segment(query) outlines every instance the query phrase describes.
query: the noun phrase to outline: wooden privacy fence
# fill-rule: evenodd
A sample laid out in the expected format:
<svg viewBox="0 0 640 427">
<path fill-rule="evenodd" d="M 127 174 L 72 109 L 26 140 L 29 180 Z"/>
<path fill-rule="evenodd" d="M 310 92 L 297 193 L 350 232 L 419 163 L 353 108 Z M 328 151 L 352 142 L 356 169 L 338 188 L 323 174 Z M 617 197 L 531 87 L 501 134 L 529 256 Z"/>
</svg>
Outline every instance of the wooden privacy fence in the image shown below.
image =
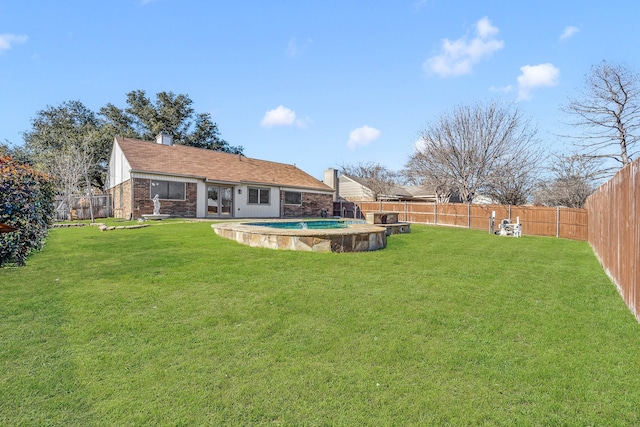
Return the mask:
<svg viewBox="0 0 640 427">
<path fill-rule="evenodd" d="M 68 220 L 71 212 L 71 218 L 75 220 L 90 219 L 91 215 L 90 207 L 92 204 L 94 218 L 106 218 L 112 216 L 112 207 L 110 195 L 106 194 L 94 195 L 91 198 L 91 205 L 90 205 L 88 196 L 73 196 L 71 199 L 71 207 L 65 197 L 61 196 L 56 197 L 55 202 L 55 220 Z"/>
<path fill-rule="evenodd" d="M 606 272 L 615 284 L 624 301 L 639 323 L 640 321 L 640 158 L 620 171 L 587 199 L 586 209 L 485 205 L 441 204 L 409 202 L 335 202 L 334 215 L 362 218 L 370 211 L 390 211 L 399 212 L 399 220 L 405 222 L 455 226 L 489 230 L 489 218 L 494 210 L 496 223 L 507 217 L 512 221 L 519 217 L 524 234 L 557 237 L 588 241 Z"/>
<path fill-rule="evenodd" d="M 553 207 L 454 204 L 445 204 L 414 202 L 359 201 L 361 202 L 336 202 L 334 209 L 334 215 L 356 218 L 364 218 L 367 212 L 378 211 L 388 211 L 399 212 L 399 221 L 426 224 L 463 227 L 477 229 L 489 230 L 491 213 L 495 211 L 495 228 L 502 219 L 510 219 L 513 223 L 519 217 L 523 234 L 542 236 L 551 236 L 576 240 L 587 240 L 587 210 L 579 209 Z"/>
<path fill-rule="evenodd" d="M 588 240 L 604 269 L 616 285 L 620 294 L 635 317 L 640 323 L 640 169 L 640 158 L 618 172 L 613 178 L 604 184 L 593 194 L 587 200 L 586 206 L 589 218 Z"/>
</svg>

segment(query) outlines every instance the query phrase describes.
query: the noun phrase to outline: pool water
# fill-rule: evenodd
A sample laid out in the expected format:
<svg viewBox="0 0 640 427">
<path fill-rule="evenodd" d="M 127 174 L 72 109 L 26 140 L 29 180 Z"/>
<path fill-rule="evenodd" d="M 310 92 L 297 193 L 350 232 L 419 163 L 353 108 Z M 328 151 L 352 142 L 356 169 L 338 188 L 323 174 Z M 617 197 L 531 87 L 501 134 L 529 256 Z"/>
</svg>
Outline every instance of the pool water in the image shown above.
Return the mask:
<svg viewBox="0 0 640 427">
<path fill-rule="evenodd" d="M 246 225 L 259 226 L 281 229 L 334 229 L 347 228 L 350 223 L 355 223 L 354 221 L 332 220 L 308 220 L 304 221 L 292 221 L 270 222 L 266 222 L 246 223 Z"/>
</svg>

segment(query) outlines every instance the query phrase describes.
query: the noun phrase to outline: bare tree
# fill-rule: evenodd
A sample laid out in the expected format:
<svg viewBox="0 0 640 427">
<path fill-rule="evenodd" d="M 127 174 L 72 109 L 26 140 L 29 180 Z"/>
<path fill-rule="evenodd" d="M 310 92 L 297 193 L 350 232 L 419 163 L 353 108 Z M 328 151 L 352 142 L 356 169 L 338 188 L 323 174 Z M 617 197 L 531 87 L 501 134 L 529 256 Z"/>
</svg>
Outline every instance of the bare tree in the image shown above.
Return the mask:
<svg viewBox="0 0 640 427">
<path fill-rule="evenodd" d="M 74 196 L 86 194 L 89 201 L 92 223 L 94 220 L 93 213 L 91 175 L 94 171 L 97 165 L 93 149 L 94 145 L 92 141 L 92 136 L 87 136 L 78 144 L 67 143 L 62 150 L 57 151 L 53 154 L 52 171 L 56 178 L 58 188 L 64 197 L 69 209 L 69 220 L 72 219 L 71 209 L 73 205 Z"/>
<path fill-rule="evenodd" d="M 431 161 L 427 153 L 416 150 L 407 163 L 404 172 L 404 174 L 409 182 L 415 185 L 421 186 L 432 192 L 435 196 L 436 203 L 448 203 L 455 191 L 456 186 L 454 181 L 446 174 L 428 173 L 429 168 Z"/>
<path fill-rule="evenodd" d="M 595 190 L 600 168 L 597 161 L 578 154 L 570 155 L 559 155 L 554 158 L 549 169 L 552 175 L 551 179 L 542 182 L 536 192 L 534 200 L 536 204 L 548 206 L 562 206 L 574 208 L 583 208 L 587 198 Z"/>
<path fill-rule="evenodd" d="M 444 192 L 455 189 L 464 202 L 471 202 L 476 195 L 498 193 L 495 187 L 498 182 L 509 183 L 520 179 L 524 176 L 509 171 L 526 169 L 535 170 L 538 160 L 537 131 L 514 104 L 502 104 L 492 102 L 487 104 L 465 105 L 456 107 L 452 111 L 442 114 L 430 125 L 420 133 L 420 139 L 406 166 L 405 175 L 412 177 L 412 182 L 421 182 L 434 184 Z"/>
<path fill-rule="evenodd" d="M 390 196 L 394 187 L 398 186 L 399 175 L 380 164 L 375 162 L 370 162 L 362 163 L 355 165 L 341 165 L 340 170 L 341 174 L 360 179 L 364 181 L 367 188 L 371 191 L 373 199 L 377 201 L 386 196 Z"/>
<path fill-rule="evenodd" d="M 527 151 L 527 156 L 522 156 L 515 158 L 507 157 L 505 163 L 499 165 L 488 178 L 488 183 L 485 193 L 487 196 L 497 203 L 505 205 L 523 205 L 529 203 L 532 199 L 535 191 L 540 181 L 540 173 L 541 165 L 545 158 L 543 152 L 539 149 L 533 147 Z"/>
<path fill-rule="evenodd" d="M 101 132 L 102 123 L 99 117 L 79 101 L 72 101 L 64 103 L 57 107 L 48 107 L 44 110 L 38 112 L 36 117 L 32 121 L 32 130 L 23 133 L 26 148 L 30 153 L 37 167 L 47 172 L 54 174 L 60 173 L 58 161 L 65 157 L 65 152 L 69 153 L 77 150 L 84 140 L 91 140 L 93 144 L 92 152 L 94 156 L 93 162 L 100 166 L 94 169 L 91 177 L 93 184 L 101 188 L 104 186 L 104 180 L 114 135 Z"/>
<path fill-rule="evenodd" d="M 577 98 L 571 98 L 566 106 L 561 109 L 572 118 L 570 125 L 582 130 L 580 134 L 566 136 L 575 141 L 582 155 L 592 159 L 609 159 L 615 161 L 615 166 L 601 168 L 600 173 L 605 177 L 628 164 L 638 153 L 637 144 L 640 125 L 640 75 L 622 65 L 611 64 L 604 61 L 592 67 L 585 80 L 585 88 Z"/>
<path fill-rule="evenodd" d="M 72 220 L 72 215 L 73 197 L 79 193 L 79 186 L 83 178 L 82 171 L 78 168 L 76 158 L 74 151 L 70 146 L 65 149 L 57 152 L 52 157 L 52 165 L 50 168 L 56 179 L 58 190 L 62 195 L 68 208 L 68 220 Z"/>
</svg>

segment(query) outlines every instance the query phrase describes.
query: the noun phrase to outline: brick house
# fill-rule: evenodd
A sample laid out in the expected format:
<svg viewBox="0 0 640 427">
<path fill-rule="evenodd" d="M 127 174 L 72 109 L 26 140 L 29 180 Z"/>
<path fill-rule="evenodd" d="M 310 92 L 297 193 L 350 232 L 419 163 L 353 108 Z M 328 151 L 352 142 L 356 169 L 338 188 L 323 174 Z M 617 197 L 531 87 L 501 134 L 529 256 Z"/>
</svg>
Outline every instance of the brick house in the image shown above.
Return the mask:
<svg viewBox="0 0 640 427">
<path fill-rule="evenodd" d="M 253 218 L 318 217 L 325 216 L 333 210 L 333 189 L 293 165 L 255 159 L 238 155 L 179 145 L 173 145 L 171 136 L 161 132 L 154 141 L 145 141 L 121 137 L 115 137 L 108 169 L 108 191 L 112 196 L 114 217 L 123 218 L 139 218 L 142 214 L 153 214 L 153 197 L 158 194 L 161 202 L 160 213 L 176 217 L 199 218 Z"/>
</svg>

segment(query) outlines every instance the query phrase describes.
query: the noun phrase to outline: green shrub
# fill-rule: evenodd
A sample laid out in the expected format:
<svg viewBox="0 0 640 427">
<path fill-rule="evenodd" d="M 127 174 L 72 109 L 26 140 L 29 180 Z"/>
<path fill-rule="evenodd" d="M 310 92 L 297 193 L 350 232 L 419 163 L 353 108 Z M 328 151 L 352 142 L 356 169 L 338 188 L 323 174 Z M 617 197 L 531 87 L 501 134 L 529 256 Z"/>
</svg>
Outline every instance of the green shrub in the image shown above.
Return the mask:
<svg viewBox="0 0 640 427">
<path fill-rule="evenodd" d="M 44 244 L 48 229 L 53 219 L 54 209 L 53 203 L 54 197 L 53 179 L 48 175 L 37 171 L 28 165 L 17 162 L 10 156 L 0 157 L 0 222 L 15 227 L 17 231 L 0 234 L 0 267 L 10 263 L 18 265 L 24 265 L 27 257 L 31 251 L 41 249 Z"/>
</svg>

